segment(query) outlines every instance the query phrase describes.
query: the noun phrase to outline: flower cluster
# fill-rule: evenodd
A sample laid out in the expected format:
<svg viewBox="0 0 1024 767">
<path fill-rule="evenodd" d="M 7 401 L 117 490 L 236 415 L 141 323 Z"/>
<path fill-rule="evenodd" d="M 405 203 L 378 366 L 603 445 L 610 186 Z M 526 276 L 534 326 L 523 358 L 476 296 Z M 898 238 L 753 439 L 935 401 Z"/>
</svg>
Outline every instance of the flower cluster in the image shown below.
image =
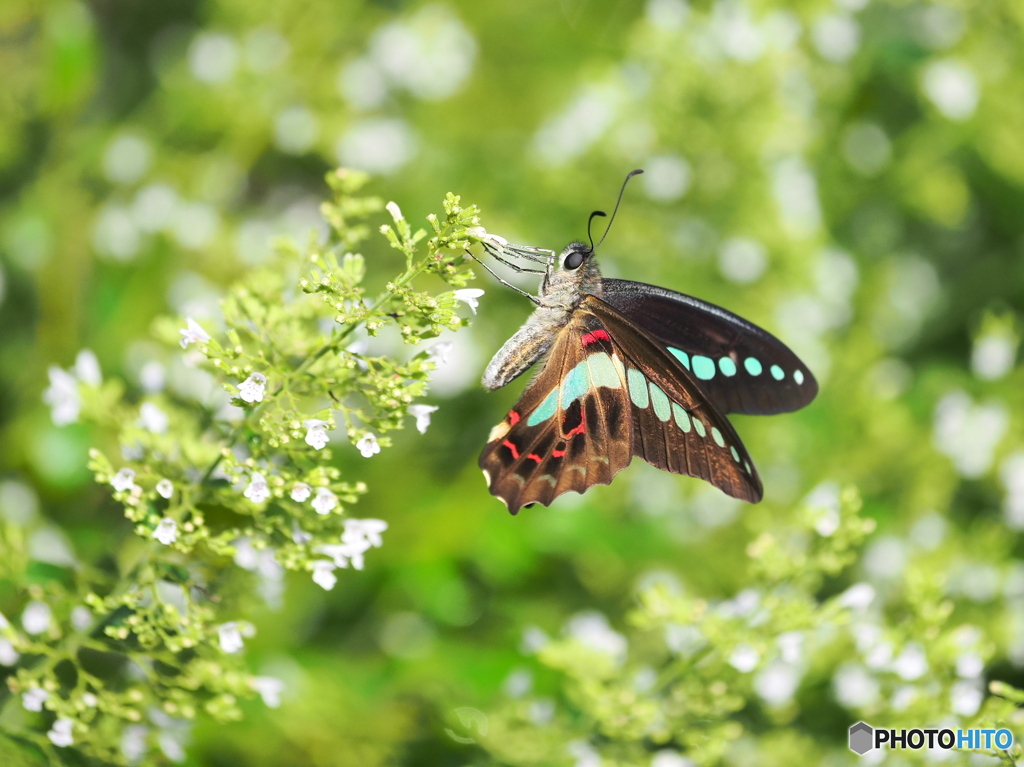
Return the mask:
<svg viewBox="0 0 1024 767">
<path fill-rule="evenodd" d="M 84 568 L 46 585 L 25 581 L 18 623 L 0 616 L 0 664 L 15 667 L 0 704 L 17 700 L 29 715 L 25 737 L 47 748 L 78 749 L 92 760 L 132 764 L 157 751 L 174 762 L 183 759 L 191 721 L 202 714 L 221 721 L 239 717 L 238 700 L 258 694 L 270 707 L 280 704 L 283 682 L 246 672 L 242 650 L 258 628 L 245 619 L 247 588 L 218 593 L 231 580 L 255 579 L 257 592 L 272 607 L 281 602 L 285 570 L 305 572 L 325 590 L 335 587 L 338 569 L 363 570 L 367 552 L 382 545 L 387 522 L 346 516 L 368 487 L 348 474 L 391 444 L 387 432 L 413 425 L 423 434 L 438 407 L 417 402 L 449 346 L 441 343 L 403 359 L 372 355 L 371 344 L 353 344 L 357 329 L 370 339 L 391 323 L 411 345 L 466 324 L 455 308 L 461 300 L 474 308 L 480 292 L 463 288 L 470 276 L 462 250 L 468 243 L 467 227 L 478 226 L 477 211 L 448 194 L 444 218 L 430 217 L 432 236 L 412 228 L 393 202 L 386 206 L 393 222 L 380 227 L 388 244 L 404 255 L 404 270 L 375 298 L 367 298 L 362 255 L 355 250 L 372 231 L 364 222 L 385 207 L 378 199 L 358 195 L 366 176 L 341 170 L 328 176 L 336 198 L 323 208 L 333 234 L 309 254 L 284 245 L 277 260 L 231 287 L 222 303 L 223 316 L 163 320 L 156 330 L 165 342 L 222 385 L 223 396 L 200 404 L 163 387 L 163 375 L 143 376 L 143 400 L 130 403 L 119 381 L 103 381 L 95 355 L 82 351 L 71 371 L 51 367 L 45 398 L 57 426 L 84 419 L 117 430 L 122 452 L 116 459 L 92 449 L 88 466 L 120 505 L 142 541 L 126 541 L 113 587 L 106 576 L 93 583 Z M 418 276 L 436 274 L 455 289 L 437 296 L 414 289 Z M 82 652 L 123 658 L 99 671 L 82 665 Z M 0 533 L 0 554 L 11 567 L 27 559 Z M 288 276 L 301 259 L 314 267 L 297 292 Z M 69 663 L 75 674 L 58 673 L 58 666 Z"/>
</svg>

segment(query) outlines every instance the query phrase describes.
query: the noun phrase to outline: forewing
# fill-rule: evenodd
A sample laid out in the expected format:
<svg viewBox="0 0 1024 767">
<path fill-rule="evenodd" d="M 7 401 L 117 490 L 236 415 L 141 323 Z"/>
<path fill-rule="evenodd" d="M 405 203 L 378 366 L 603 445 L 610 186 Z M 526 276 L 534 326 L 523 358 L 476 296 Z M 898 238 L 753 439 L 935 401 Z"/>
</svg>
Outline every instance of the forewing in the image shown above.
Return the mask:
<svg viewBox="0 0 1024 767">
<path fill-rule="evenodd" d="M 604 279 L 601 299 L 654 339 L 672 355 L 674 366 L 685 367 L 714 404 L 724 413 L 773 414 L 797 410 L 809 404 L 817 394 L 818 385 L 807 366 L 783 343 L 765 330 L 722 308 L 687 295 L 645 284 L 624 280 Z"/>
</svg>

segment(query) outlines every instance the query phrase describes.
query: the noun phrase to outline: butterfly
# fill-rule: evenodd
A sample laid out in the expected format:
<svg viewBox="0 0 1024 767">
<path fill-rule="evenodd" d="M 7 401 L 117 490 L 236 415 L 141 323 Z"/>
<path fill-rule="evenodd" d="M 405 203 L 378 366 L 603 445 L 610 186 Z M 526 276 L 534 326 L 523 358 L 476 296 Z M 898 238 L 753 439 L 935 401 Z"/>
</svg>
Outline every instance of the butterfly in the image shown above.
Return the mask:
<svg viewBox="0 0 1024 767">
<path fill-rule="evenodd" d="M 485 370 L 481 383 L 490 391 L 503 387 L 543 358 L 545 364 L 507 416 L 493 428 L 478 461 L 492 494 L 505 503 L 512 514 L 532 503 L 547 505 L 566 491 L 583 492 L 595 484 L 607 484 L 636 456 L 661 469 L 706 480 L 730 496 L 756 504 L 764 492 L 754 462 L 725 414 L 775 414 L 798 410 L 813 401 L 819 388 L 810 370 L 786 345 L 765 330 L 724 309 L 691 296 L 639 282 L 602 277 L 595 258 L 596 245 L 573 241 L 562 252 L 511 244 L 498 236 L 483 237 L 484 249 L 498 261 L 518 271 L 543 275 L 539 296 L 533 296 L 501 279 L 483 264 L 500 282 L 532 299 L 536 307 L 529 319 L 498 351 Z M 523 259 L 544 267 L 534 270 L 507 259 Z"/>
</svg>

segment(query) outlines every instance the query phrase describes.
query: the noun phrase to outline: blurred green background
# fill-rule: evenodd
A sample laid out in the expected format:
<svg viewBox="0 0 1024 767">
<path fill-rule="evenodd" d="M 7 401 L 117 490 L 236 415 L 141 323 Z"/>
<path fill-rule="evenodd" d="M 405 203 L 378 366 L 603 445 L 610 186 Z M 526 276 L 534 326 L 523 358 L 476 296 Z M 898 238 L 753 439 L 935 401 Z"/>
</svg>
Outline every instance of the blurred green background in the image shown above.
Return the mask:
<svg viewBox="0 0 1024 767">
<path fill-rule="evenodd" d="M 375 173 L 373 191 L 398 202 L 414 223 L 435 210 L 447 190 L 483 207 L 483 225 L 513 241 L 558 249 L 583 234 L 590 210 L 609 207 L 627 170 L 643 167 L 600 254 L 604 273 L 663 285 L 724 305 L 782 337 L 807 361 L 823 386 L 817 402 L 798 415 L 734 420 L 765 480 L 765 502 L 744 506 L 697 482 L 634 465 L 612 485 L 510 518 L 486 490 L 475 461 L 488 433 L 522 389 L 485 394 L 477 382 L 485 363 L 528 314 L 529 304 L 485 276 L 473 286 L 487 289 L 472 329 L 452 337 L 455 348 L 427 401 L 440 407 L 426 436 L 409 430 L 373 461 L 341 456 L 341 467 L 371 486 L 356 515 L 390 522 L 384 548 L 327 594 L 304 578 L 289 579 L 281 607 L 260 607 L 249 655 L 254 668 L 289 681 L 283 708 L 273 712 L 253 703 L 248 719 L 228 728 L 199 723 L 187 759 L 195 764 L 444 765 L 487 763 L 464 722 L 532 683 L 556 696 L 557 684 L 520 651 L 525 631 L 559 634 L 575 614 L 597 609 L 619 628 L 641 582 L 665 575 L 711 600 L 742 591 L 745 550 L 756 531 L 809 495 L 856 483 L 880 529 L 839 589 L 859 578 L 893 595 L 906 562 L 925 555 L 947 576 L 947 593 L 997 648 L 986 674 L 1024 683 L 1024 487 L 1023 376 L 1015 358 L 1024 283 L 1024 9 L 1018 0 L 940 3 L 856 0 L 440 3 L 218 0 L 47 2 L 5 0 L 0 18 L 0 514 L 47 519 L 89 561 L 132 532 L 85 468 L 85 451 L 100 437 L 79 426 L 57 428 L 40 398 L 49 364 L 69 365 L 82 347 L 96 351 L 104 372 L 144 391 L 161 362 L 171 387 L 189 387 L 173 353 L 152 343 L 147 329 L 158 314 L 214 316 L 220 288 L 268 256 L 274 236 L 306 237 L 317 228 L 324 173 L 340 163 Z M 843 679 L 823 679 L 800 699 L 804 708 L 843 705 Z M 834 732 L 796 721 L 806 734 L 842 746 L 846 717 Z M 383 280 L 399 269 L 381 249 L 370 273 Z M 577 763 L 562 749 L 549 763 Z"/>
</svg>

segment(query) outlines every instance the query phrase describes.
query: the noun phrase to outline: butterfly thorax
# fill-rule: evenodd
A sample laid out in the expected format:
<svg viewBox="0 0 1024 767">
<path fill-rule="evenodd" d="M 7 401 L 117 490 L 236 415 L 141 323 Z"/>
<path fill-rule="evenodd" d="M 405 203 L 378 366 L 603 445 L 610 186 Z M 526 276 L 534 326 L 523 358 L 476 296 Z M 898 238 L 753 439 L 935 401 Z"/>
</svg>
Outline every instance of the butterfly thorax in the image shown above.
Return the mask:
<svg viewBox="0 0 1024 767">
<path fill-rule="evenodd" d="M 592 251 L 585 243 L 573 242 L 558 256 L 550 260 L 540 290 L 538 306 L 516 334 L 511 337 L 495 355 L 485 370 L 482 380 L 484 386 L 492 390 L 502 387 L 523 373 L 547 353 L 558 333 L 567 325 L 569 318 L 585 295 L 602 296 L 602 278 Z"/>
</svg>

